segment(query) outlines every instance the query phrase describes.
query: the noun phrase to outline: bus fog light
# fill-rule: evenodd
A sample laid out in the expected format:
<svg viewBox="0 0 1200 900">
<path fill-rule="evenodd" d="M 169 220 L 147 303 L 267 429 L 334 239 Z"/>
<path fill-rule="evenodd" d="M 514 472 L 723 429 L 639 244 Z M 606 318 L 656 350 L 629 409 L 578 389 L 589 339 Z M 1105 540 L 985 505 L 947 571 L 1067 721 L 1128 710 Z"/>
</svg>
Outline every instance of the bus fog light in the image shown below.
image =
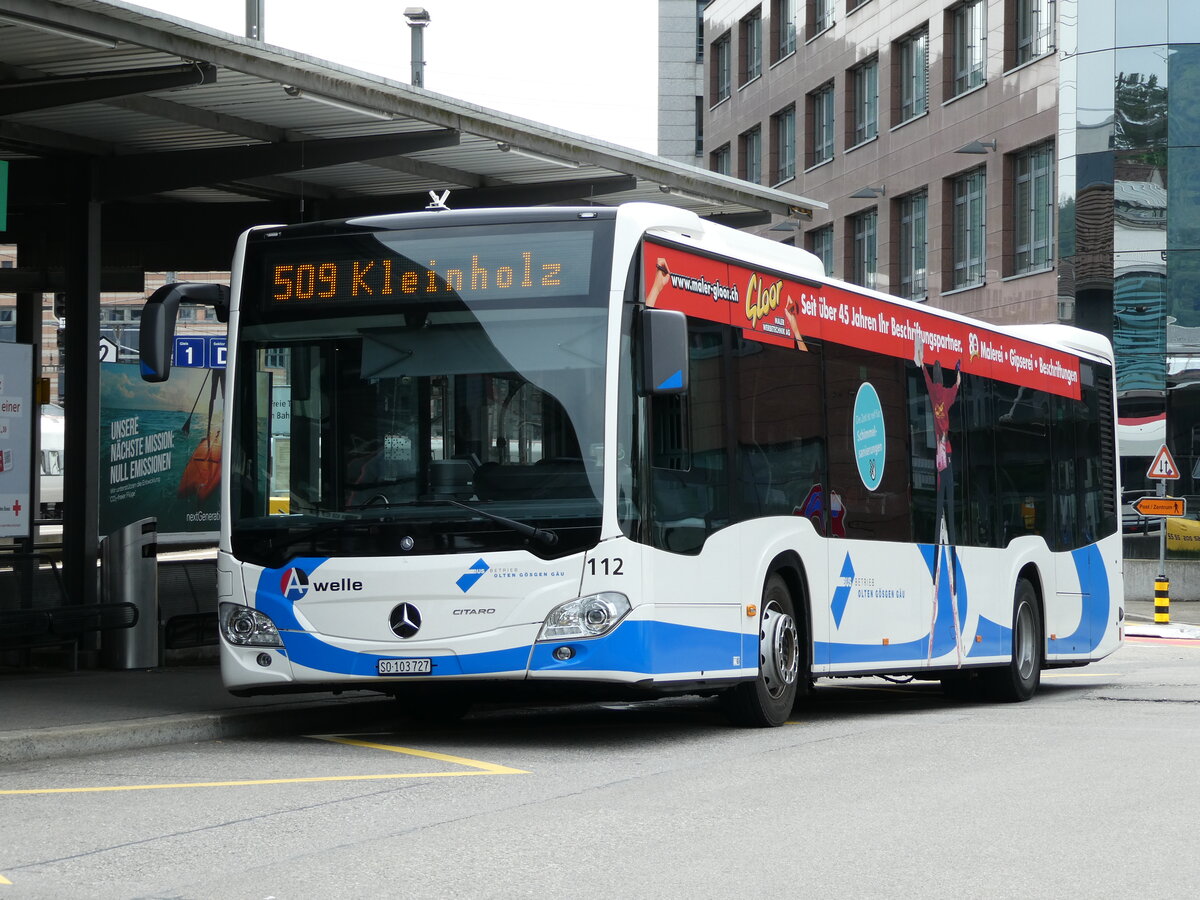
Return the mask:
<svg viewBox="0 0 1200 900">
<path fill-rule="evenodd" d="M 271 619 L 259 611 L 243 605 L 231 603 L 220 603 L 219 618 L 222 635 L 231 644 L 239 646 L 250 646 L 283 648 L 283 643 L 277 630 Z"/>
<path fill-rule="evenodd" d="M 264 652 L 257 654 L 256 661 L 260 667 L 270 667 L 272 663 L 272 659 L 270 655 Z"/>
<path fill-rule="evenodd" d="M 567 661 L 573 658 L 576 655 L 574 649 L 568 646 L 560 646 L 555 649 L 552 654 L 555 659 L 559 661 Z"/>
<path fill-rule="evenodd" d="M 604 592 L 571 600 L 555 607 L 545 619 L 538 640 L 543 641 L 567 638 L 589 638 L 601 636 L 610 632 L 631 611 L 631 604 L 625 595 L 615 592 Z"/>
</svg>

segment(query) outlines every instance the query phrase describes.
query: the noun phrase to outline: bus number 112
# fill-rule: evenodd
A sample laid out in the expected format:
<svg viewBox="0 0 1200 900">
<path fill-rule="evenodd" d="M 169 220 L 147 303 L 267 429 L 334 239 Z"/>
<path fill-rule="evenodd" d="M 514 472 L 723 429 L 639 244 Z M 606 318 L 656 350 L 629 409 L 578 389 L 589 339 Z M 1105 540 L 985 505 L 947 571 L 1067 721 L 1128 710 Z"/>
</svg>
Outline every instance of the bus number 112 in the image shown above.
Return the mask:
<svg viewBox="0 0 1200 900">
<path fill-rule="evenodd" d="M 594 576 L 598 574 L 618 576 L 623 574 L 623 558 L 613 558 L 611 559 L 607 557 L 599 560 L 593 558 L 588 560 L 587 564 L 589 569 L 589 574 Z"/>
</svg>

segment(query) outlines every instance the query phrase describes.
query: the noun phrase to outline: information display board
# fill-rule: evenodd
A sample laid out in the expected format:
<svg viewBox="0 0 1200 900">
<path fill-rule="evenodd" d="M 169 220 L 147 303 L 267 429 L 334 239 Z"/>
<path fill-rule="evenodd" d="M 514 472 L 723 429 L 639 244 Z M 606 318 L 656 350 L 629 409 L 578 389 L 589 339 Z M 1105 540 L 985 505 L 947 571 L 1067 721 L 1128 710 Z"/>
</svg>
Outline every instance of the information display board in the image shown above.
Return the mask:
<svg viewBox="0 0 1200 900">
<path fill-rule="evenodd" d="M 32 457 L 32 426 L 38 419 L 32 392 L 32 349 L 28 344 L 0 343 L 0 538 L 21 538 L 30 536 L 32 520 L 30 490 L 34 461 Z"/>
</svg>

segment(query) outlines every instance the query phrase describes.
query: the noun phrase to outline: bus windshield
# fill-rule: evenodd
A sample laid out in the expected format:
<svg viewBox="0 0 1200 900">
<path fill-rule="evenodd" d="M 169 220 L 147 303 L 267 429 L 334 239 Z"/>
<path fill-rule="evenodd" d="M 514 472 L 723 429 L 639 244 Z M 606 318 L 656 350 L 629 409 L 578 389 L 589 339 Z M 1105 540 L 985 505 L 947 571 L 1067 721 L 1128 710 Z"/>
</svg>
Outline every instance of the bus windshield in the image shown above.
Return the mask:
<svg viewBox="0 0 1200 900">
<path fill-rule="evenodd" d="M 246 310 L 239 333 L 235 430 L 232 436 L 231 531 L 235 554 L 248 561 L 276 567 L 297 556 L 367 556 L 435 554 L 525 548 L 545 558 L 576 552 L 599 537 L 602 490 L 604 363 L 607 335 L 607 291 L 592 292 L 588 276 L 579 282 L 588 292 L 560 292 L 557 297 L 495 297 L 495 290 L 473 298 L 468 290 L 419 292 L 386 310 L 378 303 L 335 303 L 313 307 L 253 308 L 255 299 L 242 297 Z M 279 254 L 263 254 L 269 274 L 291 276 L 304 263 L 278 263 Z M 426 235 L 419 256 L 450 257 L 449 244 L 433 249 Z M 325 269 L 327 279 L 346 280 L 338 269 Z M 299 279 L 278 291 L 308 289 Z M 385 257 L 411 264 L 413 253 Z M 313 264 L 311 273 L 319 280 L 322 264 Z M 257 278 L 250 264 L 246 284 Z"/>
</svg>

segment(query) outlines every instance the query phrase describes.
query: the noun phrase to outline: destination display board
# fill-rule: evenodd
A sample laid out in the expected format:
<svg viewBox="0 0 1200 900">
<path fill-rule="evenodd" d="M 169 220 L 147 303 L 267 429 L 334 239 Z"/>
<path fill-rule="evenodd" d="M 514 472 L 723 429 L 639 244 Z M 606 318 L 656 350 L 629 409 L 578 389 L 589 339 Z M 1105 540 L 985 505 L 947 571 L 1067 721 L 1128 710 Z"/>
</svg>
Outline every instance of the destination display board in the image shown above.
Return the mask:
<svg viewBox="0 0 1200 900">
<path fill-rule="evenodd" d="M 387 232 L 367 237 L 282 241 L 278 248 L 262 249 L 262 283 L 257 287 L 261 307 L 379 305 L 454 298 L 469 300 L 548 299 L 587 294 L 591 290 L 593 233 L 583 228 L 552 231 L 500 231 L 453 229 L 457 234 L 429 237 L 413 236 L 413 232 Z"/>
</svg>

